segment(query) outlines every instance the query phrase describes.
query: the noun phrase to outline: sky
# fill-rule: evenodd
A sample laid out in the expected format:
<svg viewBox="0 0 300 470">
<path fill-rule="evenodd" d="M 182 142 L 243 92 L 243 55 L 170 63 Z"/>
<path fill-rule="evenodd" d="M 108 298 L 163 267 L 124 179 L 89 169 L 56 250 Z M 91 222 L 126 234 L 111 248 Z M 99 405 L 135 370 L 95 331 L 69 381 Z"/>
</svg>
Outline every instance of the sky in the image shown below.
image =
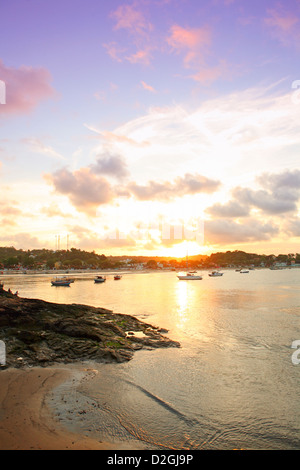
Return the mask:
<svg viewBox="0 0 300 470">
<path fill-rule="evenodd" d="M 0 175 L 2 202 L 0 209 L 0 245 L 26 249 L 66 249 L 72 247 L 109 255 L 181 256 L 231 250 L 271 254 L 300 252 L 300 66 L 300 0 L 271 1 L 267 0 L 153 0 L 128 1 L 112 0 L 0 0 Z"/>
</svg>

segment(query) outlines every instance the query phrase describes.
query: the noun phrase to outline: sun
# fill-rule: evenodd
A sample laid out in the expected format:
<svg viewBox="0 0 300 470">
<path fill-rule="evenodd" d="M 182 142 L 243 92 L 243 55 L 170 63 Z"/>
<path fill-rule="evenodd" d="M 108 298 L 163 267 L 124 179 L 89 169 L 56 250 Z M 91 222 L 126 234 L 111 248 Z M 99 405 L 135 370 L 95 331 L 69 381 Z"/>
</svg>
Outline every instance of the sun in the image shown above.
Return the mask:
<svg viewBox="0 0 300 470">
<path fill-rule="evenodd" d="M 177 244 L 167 248 L 166 247 L 162 247 L 158 256 L 172 257 L 177 259 L 180 258 L 185 258 L 188 256 L 201 255 L 206 254 L 210 251 L 208 246 L 201 245 L 194 241 L 183 240 L 183 241 Z"/>
</svg>

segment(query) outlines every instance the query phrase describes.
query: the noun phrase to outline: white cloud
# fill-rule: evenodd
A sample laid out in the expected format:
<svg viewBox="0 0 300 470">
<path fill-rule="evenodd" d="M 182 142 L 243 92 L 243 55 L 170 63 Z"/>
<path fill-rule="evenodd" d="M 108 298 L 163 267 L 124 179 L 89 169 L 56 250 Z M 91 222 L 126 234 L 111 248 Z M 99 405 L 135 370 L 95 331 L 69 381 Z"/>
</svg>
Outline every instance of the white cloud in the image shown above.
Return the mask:
<svg viewBox="0 0 300 470">
<path fill-rule="evenodd" d="M 260 222 L 253 218 L 249 218 L 241 223 L 227 219 L 218 219 L 206 221 L 204 230 L 205 242 L 212 245 L 221 245 L 241 243 L 246 243 L 269 240 L 278 233 L 278 227 L 271 223 L 267 222 Z"/>
<path fill-rule="evenodd" d="M 71 173 L 68 169 L 63 168 L 50 175 L 46 175 L 46 180 L 53 185 L 58 193 L 68 196 L 72 204 L 80 211 L 87 213 L 95 214 L 98 206 L 100 205 L 109 203 L 113 198 L 113 194 L 111 186 L 107 180 L 101 176 L 96 175 L 88 168 L 82 168 Z"/>
<path fill-rule="evenodd" d="M 169 179 L 188 172 L 204 174 L 208 177 L 218 179 L 232 187 L 252 181 L 258 172 L 274 170 L 278 171 L 286 167 L 294 168 L 298 166 L 298 150 L 300 143 L 298 124 L 299 107 L 292 102 L 292 92 L 279 97 L 274 90 L 259 88 L 234 93 L 215 99 L 208 100 L 198 107 L 191 110 L 178 105 L 162 108 L 152 108 L 144 115 L 113 130 L 112 134 L 122 136 L 123 140 L 110 140 L 110 150 L 124 156 L 133 177 L 141 183 L 157 179 L 157 173 L 162 178 Z M 133 148 L 127 145 L 125 140 L 136 142 L 148 142 L 147 146 Z M 96 150 L 101 152 L 101 146 Z"/>
<path fill-rule="evenodd" d="M 113 155 L 107 152 L 108 153 L 97 155 L 96 163 L 91 165 L 90 167 L 93 172 L 100 175 L 104 175 L 113 176 L 116 178 L 122 178 L 128 176 L 127 166 L 123 158 L 119 155 Z"/>
<path fill-rule="evenodd" d="M 97 220 L 91 222 L 93 230 L 106 224 L 110 227 L 118 225 L 117 208 L 126 215 L 124 225 L 129 234 L 141 213 L 153 220 L 158 214 L 171 215 L 174 226 L 179 217 L 199 215 L 206 209 L 212 219 L 206 221 L 206 241 L 213 243 L 248 243 L 263 240 L 268 241 L 278 236 L 281 222 L 278 215 L 288 213 L 294 220 L 298 208 L 300 175 L 299 160 L 300 136 L 298 126 L 300 108 L 292 101 L 292 92 L 281 97 L 271 88 L 242 91 L 207 101 L 196 107 L 173 106 L 162 108 L 151 108 L 147 113 L 116 128 L 99 130 L 97 125 L 86 126 L 98 133 L 97 144 L 93 150 L 94 162 L 85 168 L 71 169 L 60 169 L 48 177 L 56 191 L 54 203 L 70 212 L 71 205 L 80 211 L 80 216 L 98 213 Z M 221 182 L 219 186 L 215 184 L 213 192 L 204 193 L 201 189 L 199 174 L 209 182 Z M 107 180 L 113 174 L 128 177 L 122 185 Z M 193 175 L 198 190 L 193 191 L 186 175 Z M 299 233 L 296 218 L 294 224 L 289 226 L 290 233 Z M 74 224 L 81 223 L 77 212 Z M 47 205 L 40 199 L 39 204 Z M 49 196 L 50 189 L 44 193 Z M 64 205 L 68 201 L 72 204 Z M 100 207 L 101 213 L 96 211 Z"/>
<path fill-rule="evenodd" d="M 58 152 L 50 146 L 44 144 L 40 139 L 34 138 L 24 138 L 20 141 L 24 143 L 30 147 L 32 151 L 36 153 L 43 154 L 52 158 L 53 158 L 61 160 L 65 160 L 65 157 Z"/>
<path fill-rule="evenodd" d="M 217 203 L 207 209 L 206 212 L 210 214 L 211 216 L 216 217 L 227 217 L 231 218 L 231 217 L 235 218 L 244 217 L 249 215 L 250 209 L 248 206 L 240 204 L 239 202 L 235 201 L 229 201 L 228 203 L 224 204 Z"/>
<path fill-rule="evenodd" d="M 197 174 L 186 174 L 182 177 L 177 177 L 173 183 L 168 182 L 150 181 L 144 186 L 134 183 L 128 184 L 128 189 L 138 200 L 152 200 L 157 199 L 166 201 L 185 196 L 189 194 L 206 193 L 213 193 L 219 188 L 220 182 L 215 180 L 209 179 L 204 176 Z"/>
</svg>

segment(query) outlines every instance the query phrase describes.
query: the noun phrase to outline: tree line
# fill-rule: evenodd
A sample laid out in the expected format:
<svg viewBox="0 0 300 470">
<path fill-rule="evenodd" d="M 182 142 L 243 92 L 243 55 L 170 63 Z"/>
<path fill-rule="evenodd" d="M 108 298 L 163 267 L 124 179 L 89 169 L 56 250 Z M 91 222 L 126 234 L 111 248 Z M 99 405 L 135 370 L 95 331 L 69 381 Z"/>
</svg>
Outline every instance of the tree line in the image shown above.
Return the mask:
<svg viewBox="0 0 300 470">
<path fill-rule="evenodd" d="M 90 252 L 74 248 L 67 250 L 58 250 L 54 251 L 45 249 L 25 250 L 12 247 L 0 247 L 0 268 L 5 269 L 21 267 L 25 269 L 35 269 L 44 268 L 51 269 L 55 268 L 68 269 L 83 269 L 87 268 L 104 269 L 111 269 L 123 267 L 128 264 L 128 256 L 107 256 L 103 254 L 98 254 L 94 251 Z M 257 267 L 261 266 L 270 267 L 277 263 L 285 263 L 288 265 L 295 263 L 300 263 L 300 253 L 294 253 L 274 255 L 257 254 L 237 250 L 231 251 L 213 253 L 210 255 L 198 255 L 189 257 L 187 266 L 191 269 L 204 268 L 246 266 L 252 266 Z M 134 256 L 130 256 L 130 264 L 133 265 L 143 264 L 146 268 L 153 269 L 164 267 L 170 267 L 176 269 L 186 268 L 187 262 L 185 258 L 160 257 Z"/>
<path fill-rule="evenodd" d="M 89 252 L 74 248 L 67 250 L 60 250 L 56 251 L 44 249 L 27 250 L 17 249 L 13 247 L 0 247 L 0 266 L 3 268 L 16 268 L 20 266 L 25 269 L 32 269 L 45 268 L 52 269 L 56 267 L 67 269 L 70 268 L 79 269 L 88 267 L 103 268 L 114 266 L 115 263 L 113 262 L 103 254 L 99 255 L 94 252 Z"/>
</svg>

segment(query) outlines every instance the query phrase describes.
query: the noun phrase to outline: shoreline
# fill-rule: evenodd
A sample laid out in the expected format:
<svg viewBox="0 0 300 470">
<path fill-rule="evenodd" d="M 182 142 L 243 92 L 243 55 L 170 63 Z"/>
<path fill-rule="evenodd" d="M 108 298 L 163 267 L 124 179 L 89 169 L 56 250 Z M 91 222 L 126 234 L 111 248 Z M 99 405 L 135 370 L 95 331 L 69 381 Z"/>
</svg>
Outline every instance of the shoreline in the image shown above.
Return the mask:
<svg viewBox="0 0 300 470">
<path fill-rule="evenodd" d="M 101 441 L 64 426 L 59 417 L 69 412 L 68 419 L 79 414 L 85 416 L 88 410 L 84 401 L 78 400 L 78 405 L 72 404 L 71 395 L 84 380 L 91 380 L 96 373 L 89 364 L 121 363 L 130 361 L 136 351 L 170 347 L 180 347 L 179 343 L 171 340 L 162 334 L 168 331 L 138 320 L 135 316 L 114 313 L 110 310 L 79 304 L 59 304 L 38 299 L 26 299 L 7 291 L 2 288 L 0 290 L 0 313 L 1 333 L 0 338 L 6 347 L 1 364 L 8 367 L 0 370 L 0 450 L 144 450 L 146 445 L 139 441 L 107 442 L 105 432 L 101 437 Z M 66 387 L 67 392 L 62 400 L 59 390 L 60 386 Z M 99 419 L 99 426 L 105 428 L 105 423 Z M 71 404 L 72 410 L 67 409 Z"/>
<path fill-rule="evenodd" d="M 128 450 L 132 450 L 127 443 L 114 443 L 104 442 L 75 433 L 71 432 L 63 427 L 55 417 L 54 412 L 47 403 L 49 396 L 54 392 L 56 387 L 69 380 L 77 373 L 89 374 L 89 369 L 84 369 L 84 365 L 74 364 L 74 367 L 57 365 L 44 368 L 36 367 L 21 369 L 10 368 L 0 371 L 0 450 Z"/>
</svg>

